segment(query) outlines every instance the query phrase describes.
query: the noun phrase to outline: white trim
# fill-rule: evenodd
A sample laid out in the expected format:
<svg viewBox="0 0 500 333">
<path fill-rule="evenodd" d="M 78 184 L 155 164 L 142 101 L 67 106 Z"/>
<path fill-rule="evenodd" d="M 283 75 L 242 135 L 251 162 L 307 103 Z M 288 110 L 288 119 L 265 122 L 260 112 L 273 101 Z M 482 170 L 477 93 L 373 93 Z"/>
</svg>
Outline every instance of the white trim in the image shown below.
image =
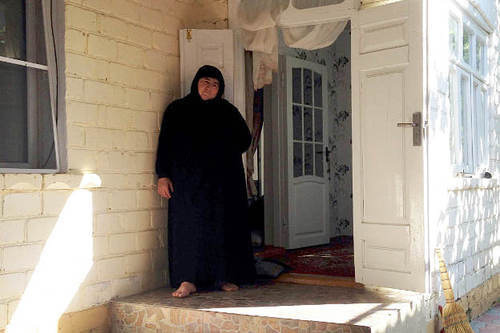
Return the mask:
<svg viewBox="0 0 500 333">
<path fill-rule="evenodd" d="M 470 13 L 470 17 L 474 20 L 476 24 L 482 28 L 485 32 L 489 33 L 493 33 L 495 30 L 495 25 L 491 22 L 478 3 L 474 0 L 453 0 L 457 7 L 459 7 L 462 11 Z M 471 10 L 477 11 L 477 14 Z"/>
<path fill-rule="evenodd" d="M 48 66 L 30 62 L 20 60 L 6 57 L 0 56 L 0 62 L 3 62 L 18 65 L 30 68 L 34 68 L 48 71 Z"/>
<path fill-rule="evenodd" d="M 495 26 L 489 19 L 482 9 L 480 5 L 474 0 L 467 0 L 477 11 L 480 15 L 483 21 L 485 22 L 477 22 L 481 25 L 484 23 L 488 26 L 489 29 L 485 29 L 490 33 L 494 32 L 495 28 Z M 478 20 L 475 18 L 474 16 L 475 20 Z"/>
</svg>

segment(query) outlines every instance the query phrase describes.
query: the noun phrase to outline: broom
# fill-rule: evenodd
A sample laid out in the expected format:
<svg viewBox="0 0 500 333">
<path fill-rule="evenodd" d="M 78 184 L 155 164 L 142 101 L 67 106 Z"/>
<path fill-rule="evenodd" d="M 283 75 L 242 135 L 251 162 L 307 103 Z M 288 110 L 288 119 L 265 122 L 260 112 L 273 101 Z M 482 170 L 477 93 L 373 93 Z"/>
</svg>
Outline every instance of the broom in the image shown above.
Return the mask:
<svg viewBox="0 0 500 333">
<path fill-rule="evenodd" d="M 445 333 L 474 333 L 469 323 L 465 312 L 461 305 L 455 302 L 454 294 L 450 282 L 446 265 L 443 259 L 440 248 L 435 250 L 439 260 L 441 282 L 445 297 L 446 303 L 442 311 L 443 324 Z"/>
</svg>

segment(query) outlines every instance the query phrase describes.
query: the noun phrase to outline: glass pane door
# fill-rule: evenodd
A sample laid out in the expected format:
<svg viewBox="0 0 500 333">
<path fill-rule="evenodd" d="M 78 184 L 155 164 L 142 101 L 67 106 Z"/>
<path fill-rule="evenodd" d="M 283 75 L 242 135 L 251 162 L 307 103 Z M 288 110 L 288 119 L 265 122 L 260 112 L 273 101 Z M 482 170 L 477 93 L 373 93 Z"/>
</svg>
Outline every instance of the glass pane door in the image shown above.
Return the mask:
<svg viewBox="0 0 500 333">
<path fill-rule="evenodd" d="M 322 74 L 307 68 L 294 67 L 292 70 L 292 104 L 293 134 L 293 177 L 310 176 L 324 177 L 324 135 L 323 131 L 324 127 L 323 94 L 323 79 Z"/>
</svg>

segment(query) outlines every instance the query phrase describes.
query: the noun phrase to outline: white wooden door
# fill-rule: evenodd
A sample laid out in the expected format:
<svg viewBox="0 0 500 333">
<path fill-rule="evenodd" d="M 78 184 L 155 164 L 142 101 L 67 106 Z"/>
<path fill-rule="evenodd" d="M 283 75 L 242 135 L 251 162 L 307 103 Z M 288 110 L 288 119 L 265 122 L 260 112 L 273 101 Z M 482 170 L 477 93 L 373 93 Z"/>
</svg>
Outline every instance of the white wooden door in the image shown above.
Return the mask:
<svg viewBox="0 0 500 333">
<path fill-rule="evenodd" d="M 422 146 L 414 146 L 413 127 L 398 127 L 397 123 L 411 122 L 413 113 L 423 111 L 424 106 L 423 27 L 422 0 L 406 0 L 395 3 L 360 10 L 358 18 L 353 22 L 352 43 L 353 102 L 353 175 L 355 267 L 356 281 L 366 284 L 425 292 L 424 186 L 424 152 Z M 417 134 L 421 135 L 422 130 L 417 128 Z"/>
<path fill-rule="evenodd" d="M 325 151 L 328 137 L 327 128 L 327 75 L 326 66 L 286 56 L 286 126 L 288 170 L 288 197 L 289 235 L 288 248 L 296 248 L 329 243 L 328 180 Z"/>
<path fill-rule="evenodd" d="M 225 84 L 225 91 L 224 98 L 234 104 L 234 62 L 235 58 L 234 49 L 234 39 L 232 30 L 213 30 L 191 29 L 180 30 L 179 37 L 180 41 L 181 95 L 184 96 L 190 92 L 192 81 L 198 69 L 204 65 L 212 65 L 218 68 L 223 73 Z"/>
</svg>

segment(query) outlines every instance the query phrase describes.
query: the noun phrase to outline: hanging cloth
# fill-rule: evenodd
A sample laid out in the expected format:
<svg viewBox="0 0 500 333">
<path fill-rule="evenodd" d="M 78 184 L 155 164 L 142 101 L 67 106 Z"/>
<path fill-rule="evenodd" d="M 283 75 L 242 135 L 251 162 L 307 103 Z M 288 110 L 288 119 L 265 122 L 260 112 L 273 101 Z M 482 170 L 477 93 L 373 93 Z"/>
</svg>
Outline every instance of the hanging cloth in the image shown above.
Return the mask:
<svg viewBox="0 0 500 333">
<path fill-rule="evenodd" d="M 280 20 L 286 17 L 288 22 L 290 17 L 301 15 L 301 10 L 295 8 L 291 0 L 241 0 L 237 13 L 243 37 L 243 41 L 245 49 L 253 52 L 253 77 L 254 91 L 272 82 L 272 72 L 277 72 L 278 66 L 278 27 L 282 30 L 284 42 L 289 47 L 313 50 L 326 47 L 333 43 L 346 26 L 347 21 L 339 21 L 315 25 L 295 27 L 286 27 L 279 24 Z M 318 5 L 322 4 L 321 0 L 318 0 Z"/>
<path fill-rule="evenodd" d="M 333 43 L 343 31 L 347 23 L 346 21 L 341 21 L 343 22 L 328 23 L 309 26 L 290 28 L 282 28 L 283 38 L 286 45 L 293 48 L 299 48 L 307 50 L 313 50 L 327 47 Z"/>
</svg>

